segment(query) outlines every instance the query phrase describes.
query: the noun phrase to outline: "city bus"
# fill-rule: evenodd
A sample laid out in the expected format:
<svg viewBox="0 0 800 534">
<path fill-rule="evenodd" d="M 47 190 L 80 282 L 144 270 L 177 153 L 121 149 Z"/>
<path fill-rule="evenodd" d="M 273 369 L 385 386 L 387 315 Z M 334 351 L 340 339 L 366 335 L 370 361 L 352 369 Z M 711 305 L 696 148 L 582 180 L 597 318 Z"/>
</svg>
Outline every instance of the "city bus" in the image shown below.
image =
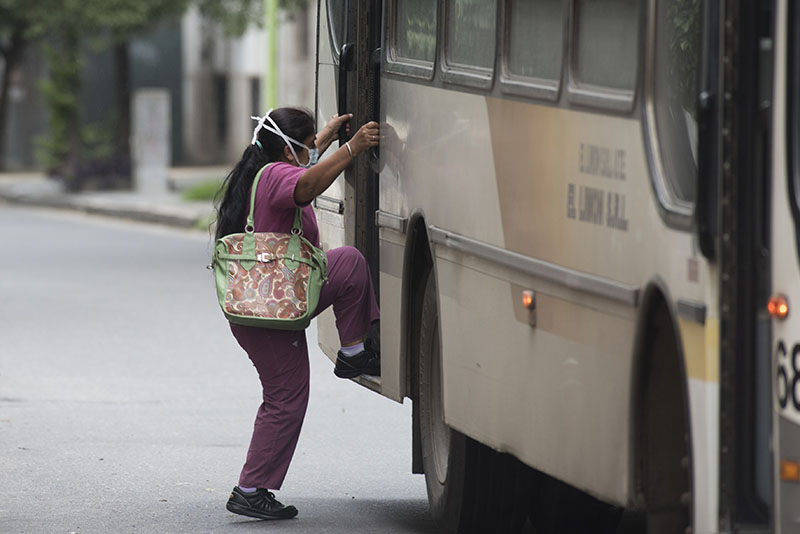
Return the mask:
<svg viewBox="0 0 800 534">
<path fill-rule="evenodd" d="M 800 298 L 800 8 L 790 1 L 601 0 L 318 0 L 316 114 L 320 125 L 336 113 L 353 112 L 356 126 L 373 119 L 381 123 L 381 146 L 353 163 L 315 203 L 324 248 L 356 245 L 369 261 L 382 314 L 373 334 L 381 349 L 381 376 L 356 378 L 357 383 L 397 402 L 412 401 L 411 471 L 425 475 L 431 517 L 450 532 L 644 532 L 651 533 L 800 532 L 800 320 L 789 310 Z M 339 346 L 333 316 L 328 311 L 318 318 L 319 345 L 333 359 Z"/>
</svg>

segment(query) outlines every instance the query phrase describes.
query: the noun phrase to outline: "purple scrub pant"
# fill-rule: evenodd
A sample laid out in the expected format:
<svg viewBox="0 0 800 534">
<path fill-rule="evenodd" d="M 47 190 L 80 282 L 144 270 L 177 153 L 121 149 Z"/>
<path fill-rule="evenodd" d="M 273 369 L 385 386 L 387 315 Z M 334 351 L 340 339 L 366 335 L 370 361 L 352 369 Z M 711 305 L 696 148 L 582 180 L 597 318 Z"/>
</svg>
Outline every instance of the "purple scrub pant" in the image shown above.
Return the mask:
<svg viewBox="0 0 800 534">
<path fill-rule="evenodd" d="M 231 324 L 231 330 L 241 346 L 247 353 L 258 373 L 263 389 L 263 401 L 257 412 L 251 442 L 239 481 L 240 487 L 253 487 L 279 490 L 283 483 L 299 437 L 309 398 L 309 363 L 305 331 L 292 331 L 274 330 Z M 327 252 L 328 264 L 328 280 L 322 287 L 317 314 L 332 304 L 341 343 L 345 346 L 362 340 L 368 332 L 372 323 L 380 318 L 367 263 L 360 251 L 352 247 L 341 247 Z"/>
</svg>

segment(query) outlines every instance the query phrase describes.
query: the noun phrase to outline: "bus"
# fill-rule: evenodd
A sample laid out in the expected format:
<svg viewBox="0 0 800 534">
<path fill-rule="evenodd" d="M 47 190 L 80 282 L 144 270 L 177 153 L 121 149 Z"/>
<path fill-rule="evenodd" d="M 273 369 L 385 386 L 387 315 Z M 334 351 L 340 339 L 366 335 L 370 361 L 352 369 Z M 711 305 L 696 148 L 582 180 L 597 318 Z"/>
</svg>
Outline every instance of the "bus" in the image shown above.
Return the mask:
<svg viewBox="0 0 800 534">
<path fill-rule="evenodd" d="M 645 532 L 649 533 L 800 532 L 800 319 L 789 310 L 800 298 L 800 8 L 788 0 L 318 0 L 316 112 L 319 124 L 335 113 L 353 112 L 356 125 L 373 119 L 381 123 L 381 146 L 353 163 L 315 203 L 324 248 L 356 245 L 369 261 L 382 314 L 375 333 L 382 356 L 381 378 L 359 377 L 357 383 L 397 402 L 412 400 L 412 472 L 425 475 L 431 516 L 449 532 Z M 339 343 L 330 311 L 318 318 L 319 345 L 333 359 Z"/>
</svg>

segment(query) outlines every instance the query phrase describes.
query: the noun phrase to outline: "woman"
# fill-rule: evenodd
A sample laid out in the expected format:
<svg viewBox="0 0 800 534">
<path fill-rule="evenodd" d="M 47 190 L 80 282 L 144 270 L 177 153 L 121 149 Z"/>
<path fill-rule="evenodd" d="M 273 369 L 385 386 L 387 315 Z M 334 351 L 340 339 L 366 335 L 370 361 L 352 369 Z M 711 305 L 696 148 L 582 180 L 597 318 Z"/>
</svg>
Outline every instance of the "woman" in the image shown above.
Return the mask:
<svg viewBox="0 0 800 534">
<path fill-rule="evenodd" d="M 269 111 L 265 117 L 253 117 L 258 121 L 251 144 L 226 179 L 218 195 L 225 191 L 217 210 L 217 238 L 230 234 L 243 232 L 248 211 L 251 186 L 258 171 L 270 162 L 258 183 L 255 202 L 254 225 L 256 232 L 291 232 L 296 207 L 302 208 L 303 235 L 319 248 L 318 226 L 311 204 L 360 153 L 378 145 L 379 133 L 378 123 L 370 122 L 361 127 L 352 139 L 323 161 L 316 160 L 338 136 L 339 129 L 344 125 L 348 133 L 351 114 L 335 116 L 315 135 L 313 117 L 308 111 L 294 108 L 281 108 Z M 227 504 L 227 510 L 238 514 L 265 519 L 285 519 L 298 515 L 295 507 L 282 505 L 270 490 L 280 489 L 296 446 L 308 402 L 309 388 L 309 361 L 304 331 L 275 330 L 231 324 L 233 334 L 256 368 L 263 388 L 263 401 L 258 410 L 252 438 L 238 486 L 234 487 Z M 380 355 L 365 342 L 371 324 L 380 318 L 367 263 L 359 251 L 351 246 L 328 250 L 328 281 L 323 285 L 316 314 L 332 304 L 341 344 L 334 371 L 336 376 L 344 378 L 380 374 Z"/>
</svg>

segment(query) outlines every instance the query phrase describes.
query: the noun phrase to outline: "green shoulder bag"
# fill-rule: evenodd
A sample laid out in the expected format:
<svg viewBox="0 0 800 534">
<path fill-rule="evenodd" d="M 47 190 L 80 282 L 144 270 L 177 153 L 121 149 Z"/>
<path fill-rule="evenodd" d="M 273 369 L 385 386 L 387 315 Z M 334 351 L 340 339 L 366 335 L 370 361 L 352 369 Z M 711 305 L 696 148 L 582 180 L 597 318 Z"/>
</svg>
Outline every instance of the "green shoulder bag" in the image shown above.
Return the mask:
<svg viewBox="0 0 800 534">
<path fill-rule="evenodd" d="M 254 208 L 258 182 L 269 165 L 259 171 L 253 183 L 250 200 L 250 209 L 244 233 L 231 234 L 218 239 L 215 244 L 212 261 L 219 304 L 226 318 L 232 323 L 273 329 L 296 330 L 305 329 L 313 317 L 319 300 L 320 291 L 327 278 L 327 258 L 325 252 L 314 246 L 302 236 L 302 209 L 296 208 L 292 233 L 254 233 Z"/>
</svg>

